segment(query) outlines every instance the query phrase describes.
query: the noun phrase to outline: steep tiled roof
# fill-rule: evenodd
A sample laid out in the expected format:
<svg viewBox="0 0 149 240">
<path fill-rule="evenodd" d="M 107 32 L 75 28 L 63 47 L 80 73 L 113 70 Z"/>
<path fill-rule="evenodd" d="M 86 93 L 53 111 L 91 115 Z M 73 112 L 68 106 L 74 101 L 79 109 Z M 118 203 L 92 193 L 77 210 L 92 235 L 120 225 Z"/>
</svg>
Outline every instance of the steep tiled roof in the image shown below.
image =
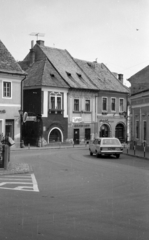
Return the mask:
<svg viewBox="0 0 149 240">
<path fill-rule="evenodd" d="M 97 87 L 92 82 L 80 68 L 75 62 L 73 58 L 71 56 L 66 50 L 57 49 L 44 46 L 39 46 L 44 53 L 55 68 L 60 74 L 70 87 L 74 88 L 89 89 L 97 90 Z"/>
<path fill-rule="evenodd" d="M 36 61 L 29 69 L 28 67 L 27 72 L 28 74 L 24 82 L 24 86 L 42 86 L 59 87 L 63 87 L 68 88 L 68 86 L 65 82 L 55 70 L 51 65 L 49 61 L 47 60 Z"/>
<path fill-rule="evenodd" d="M 2 72 L 18 74 L 25 74 L 24 72 L 19 65 L 12 56 L 9 52 L 5 46 L 1 41 L 0 39 L 0 71 Z"/>
<path fill-rule="evenodd" d="M 129 92 L 128 88 L 123 85 L 110 71 L 102 62 L 101 64 L 94 62 L 88 62 L 83 60 L 75 59 L 76 62 L 81 69 L 85 72 L 98 88 L 100 90 L 104 90 L 120 92 L 127 93 Z"/>
<path fill-rule="evenodd" d="M 126 79 L 130 82 L 133 82 L 131 81 L 138 83 L 144 83 L 149 82 L 149 66 L 147 66 L 132 76 L 128 79 Z"/>
</svg>

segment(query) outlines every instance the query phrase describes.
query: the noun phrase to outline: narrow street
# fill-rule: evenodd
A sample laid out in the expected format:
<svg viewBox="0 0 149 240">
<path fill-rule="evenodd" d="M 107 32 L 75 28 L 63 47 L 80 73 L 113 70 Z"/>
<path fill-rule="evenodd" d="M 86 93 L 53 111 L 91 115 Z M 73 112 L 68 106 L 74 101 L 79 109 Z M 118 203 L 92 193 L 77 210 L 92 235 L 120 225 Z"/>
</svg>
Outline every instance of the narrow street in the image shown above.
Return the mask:
<svg viewBox="0 0 149 240">
<path fill-rule="evenodd" d="M 1 214 L 0 223 L 0 233 L 1 239 L 16 240 L 38 239 L 51 240 L 71 240 L 75 239 L 82 240 L 100 240 L 125 240 L 127 239 L 148 240 L 149 236 L 149 231 L 148 227 L 149 223 L 149 161 L 124 155 L 121 155 L 120 159 L 112 158 L 98 158 L 89 155 L 88 149 L 83 149 L 71 148 L 69 149 L 26 150 L 11 152 L 11 161 L 23 163 L 26 163 L 32 166 L 33 172 L 39 191 L 24 191 L 24 188 L 12 189 L 0 188 L 0 210 Z M 26 179 L 30 174 L 27 174 L 6 176 L 0 180 L 0 187 L 2 182 L 9 182 L 12 186 L 13 179 L 20 178 Z M 17 180 L 19 185 L 13 187 L 21 186 L 22 180 Z"/>
</svg>

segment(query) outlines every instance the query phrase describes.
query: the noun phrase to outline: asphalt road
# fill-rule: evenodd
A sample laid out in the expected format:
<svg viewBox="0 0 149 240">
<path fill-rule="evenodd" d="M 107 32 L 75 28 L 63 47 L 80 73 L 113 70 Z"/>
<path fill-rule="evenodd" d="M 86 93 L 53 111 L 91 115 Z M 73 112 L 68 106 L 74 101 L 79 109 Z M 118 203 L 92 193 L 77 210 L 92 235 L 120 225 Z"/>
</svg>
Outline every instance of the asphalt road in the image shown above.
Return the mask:
<svg viewBox="0 0 149 240">
<path fill-rule="evenodd" d="M 11 152 L 11 161 L 27 163 L 31 165 L 33 169 L 33 173 L 37 182 L 39 191 L 28 191 L 8 189 L 0 189 L 0 239 L 17 240 L 37 239 L 42 240 L 101 240 L 149 240 L 149 161 L 124 155 L 119 159 L 111 158 L 98 158 L 89 155 L 88 149 L 83 149 L 71 148 L 71 149 L 28 150 L 17 151 Z M 29 179 L 21 181 L 31 181 Z M 22 177 L 26 177 L 23 173 Z M 5 180 L 1 179 L 1 182 Z"/>
</svg>

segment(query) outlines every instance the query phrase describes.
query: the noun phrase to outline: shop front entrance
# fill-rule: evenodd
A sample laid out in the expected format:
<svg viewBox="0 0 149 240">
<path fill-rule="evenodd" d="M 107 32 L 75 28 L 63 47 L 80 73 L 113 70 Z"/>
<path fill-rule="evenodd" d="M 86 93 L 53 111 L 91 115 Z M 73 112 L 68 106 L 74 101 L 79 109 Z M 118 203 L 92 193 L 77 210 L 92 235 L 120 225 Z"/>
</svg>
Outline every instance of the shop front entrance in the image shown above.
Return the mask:
<svg viewBox="0 0 149 240">
<path fill-rule="evenodd" d="M 79 129 L 74 129 L 74 144 L 79 144 L 80 137 L 79 134 L 80 136 Z"/>
<path fill-rule="evenodd" d="M 125 128 L 123 124 L 119 123 L 119 125 L 118 123 L 115 129 L 115 137 L 119 139 L 121 142 L 125 142 Z"/>
<path fill-rule="evenodd" d="M 61 142 L 61 132 L 56 128 L 52 130 L 49 137 L 49 142 Z"/>
<path fill-rule="evenodd" d="M 104 124 L 103 124 L 100 129 L 100 137 L 109 137 L 110 135 L 110 129 L 108 125 Z"/>
</svg>

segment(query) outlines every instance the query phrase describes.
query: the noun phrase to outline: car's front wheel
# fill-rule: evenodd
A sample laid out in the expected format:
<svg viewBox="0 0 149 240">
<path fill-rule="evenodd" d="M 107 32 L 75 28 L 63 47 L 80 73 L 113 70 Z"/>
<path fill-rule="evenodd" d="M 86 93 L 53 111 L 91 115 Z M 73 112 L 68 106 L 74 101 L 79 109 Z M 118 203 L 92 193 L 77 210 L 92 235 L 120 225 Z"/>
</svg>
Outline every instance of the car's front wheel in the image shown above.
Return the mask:
<svg viewBox="0 0 149 240">
<path fill-rule="evenodd" d="M 117 154 L 115 155 L 117 159 L 118 158 L 120 157 L 120 154 Z"/>
</svg>

